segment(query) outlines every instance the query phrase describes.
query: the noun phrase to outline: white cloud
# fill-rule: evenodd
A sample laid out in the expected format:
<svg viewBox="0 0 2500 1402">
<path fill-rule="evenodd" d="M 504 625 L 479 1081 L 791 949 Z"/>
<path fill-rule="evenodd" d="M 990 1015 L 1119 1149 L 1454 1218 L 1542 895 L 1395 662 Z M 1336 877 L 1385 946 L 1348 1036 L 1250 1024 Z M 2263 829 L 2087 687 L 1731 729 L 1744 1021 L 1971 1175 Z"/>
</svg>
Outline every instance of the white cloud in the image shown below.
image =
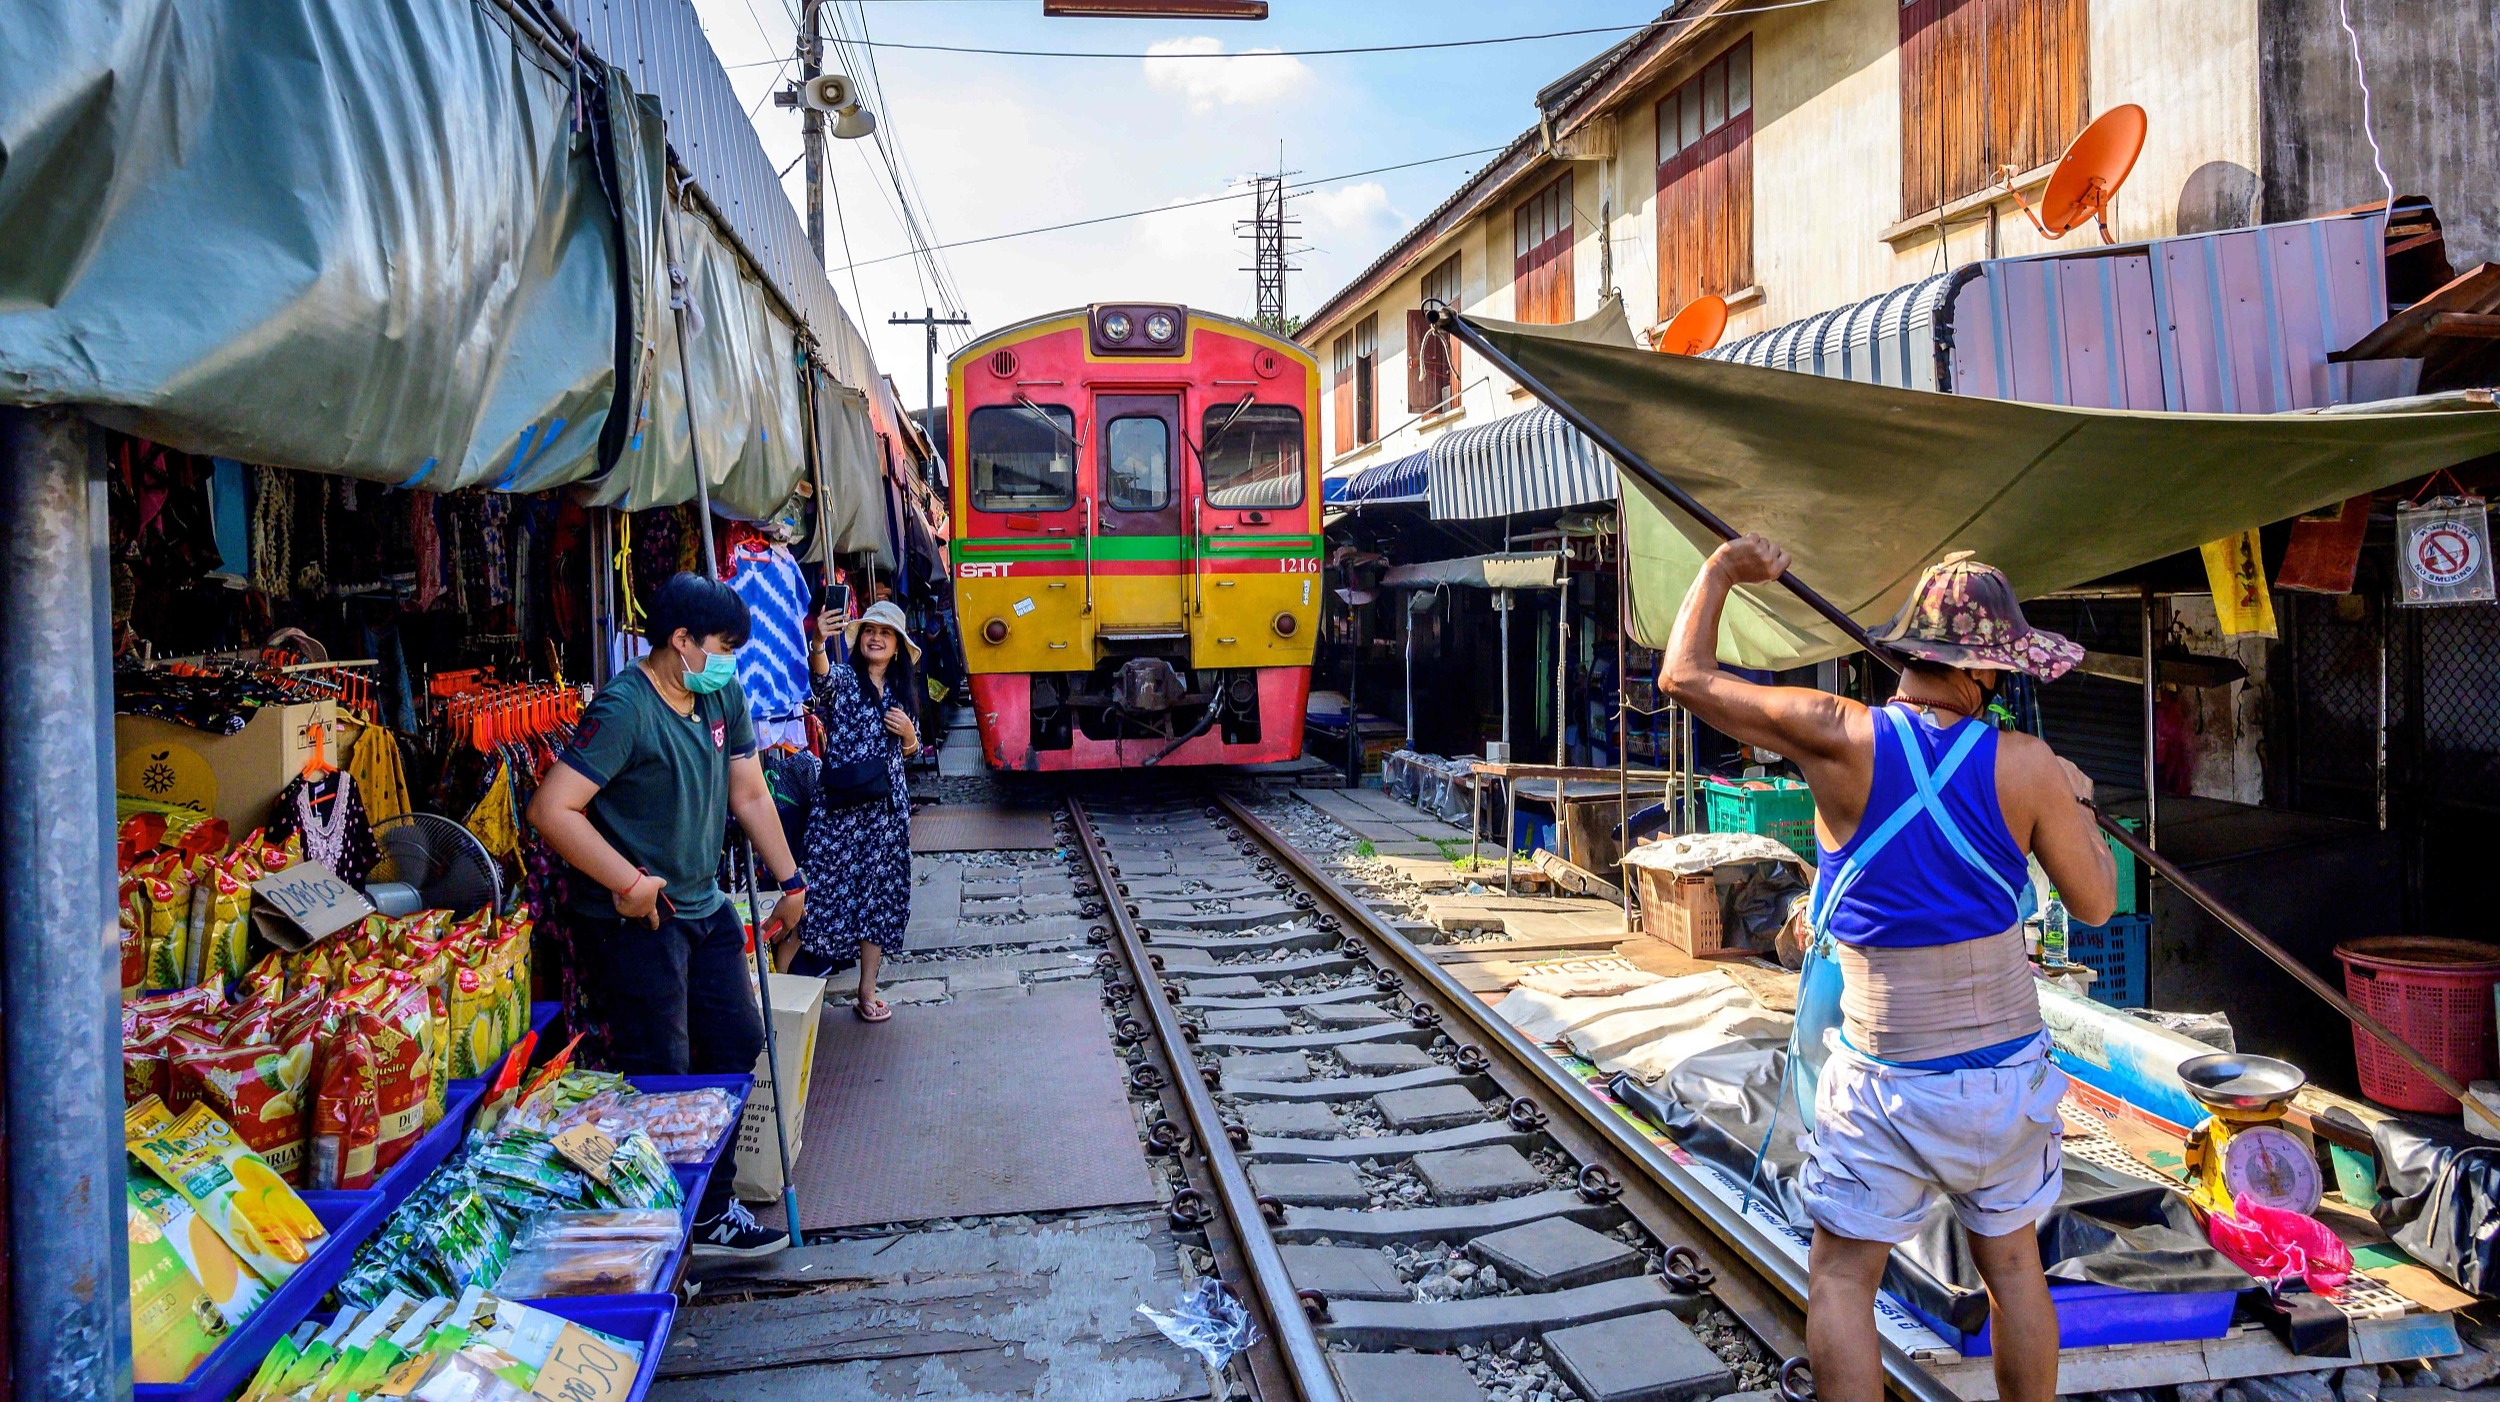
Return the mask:
<svg viewBox="0 0 2500 1402">
<path fill-rule="evenodd" d="M 1402 228 L 1406 221 L 1391 208 L 1387 189 L 1375 180 L 1311 191 L 1295 196 L 1296 213 L 1304 220 L 1305 228 L 1316 234 L 1357 235 Z"/>
<path fill-rule="evenodd" d="M 1182 95 L 1192 113 L 1205 114 L 1219 107 L 1264 105 L 1297 95 L 1309 86 L 1314 75 L 1300 60 L 1269 49 L 1253 49 L 1225 57 L 1197 57 L 1226 54 L 1222 41 L 1212 37 L 1198 36 L 1159 41 L 1149 45 L 1143 67 L 1149 84 L 1159 90 Z"/>
</svg>

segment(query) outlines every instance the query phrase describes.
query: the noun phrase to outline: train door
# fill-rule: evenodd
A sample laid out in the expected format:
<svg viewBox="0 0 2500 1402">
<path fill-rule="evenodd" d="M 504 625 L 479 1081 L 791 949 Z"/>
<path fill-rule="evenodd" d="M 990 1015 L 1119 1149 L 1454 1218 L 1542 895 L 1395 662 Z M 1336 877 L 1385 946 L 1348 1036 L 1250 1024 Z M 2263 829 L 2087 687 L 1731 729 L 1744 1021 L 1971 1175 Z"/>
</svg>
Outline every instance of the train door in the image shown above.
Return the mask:
<svg viewBox="0 0 2500 1402">
<path fill-rule="evenodd" d="M 1098 532 L 1095 554 L 1102 575 L 1120 580 L 1119 605 L 1104 622 L 1106 632 L 1179 631 L 1184 625 L 1185 497 L 1180 472 L 1180 400 L 1176 394 L 1106 394 L 1095 397 L 1098 475 L 1095 486 Z"/>
</svg>

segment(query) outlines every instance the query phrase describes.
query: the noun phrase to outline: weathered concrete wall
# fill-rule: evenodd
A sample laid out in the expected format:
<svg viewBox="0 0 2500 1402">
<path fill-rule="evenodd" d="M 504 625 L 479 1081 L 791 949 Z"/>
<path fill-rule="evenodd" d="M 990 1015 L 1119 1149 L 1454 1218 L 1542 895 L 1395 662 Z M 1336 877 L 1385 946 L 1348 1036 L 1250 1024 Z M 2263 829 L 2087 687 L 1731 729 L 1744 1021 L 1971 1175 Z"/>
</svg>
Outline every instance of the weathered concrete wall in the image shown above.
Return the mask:
<svg viewBox="0 0 2500 1402">
<path fill-rule="evenodd" d="M 2178 596 L 2169 601 L 2172 626 L 2180 641 L 2196 655 L 2233 658 L 2248 668 L 2248 680 L 2228 687 L 2178 689 L 2193 736 L 2195 764 L 2191 782 L 2194 795 L 2253 805 L 2264 802 L 2266 731 L 2273 705 L 2268 667 L 2272 641 L 2261 637 L 2227 637 L 2222 631 L 2210 596 Z M 2288 605 L 2278 596 L 2278 612 Z"/>
<path fill-rule="evenodd" d="M 2261 0 L 2264 211 L 2268 220 L 2297 219 L 2384 198 L 2362 117 L 2363 95 L 2340 12 L 2348 8 L 2372 96 L 2370 125 L 2396 193 L 2430 196 L 2443 219 L 2451 262 L 2460 268 L 2500 257 L 2500 0 Z"/>
</svg>

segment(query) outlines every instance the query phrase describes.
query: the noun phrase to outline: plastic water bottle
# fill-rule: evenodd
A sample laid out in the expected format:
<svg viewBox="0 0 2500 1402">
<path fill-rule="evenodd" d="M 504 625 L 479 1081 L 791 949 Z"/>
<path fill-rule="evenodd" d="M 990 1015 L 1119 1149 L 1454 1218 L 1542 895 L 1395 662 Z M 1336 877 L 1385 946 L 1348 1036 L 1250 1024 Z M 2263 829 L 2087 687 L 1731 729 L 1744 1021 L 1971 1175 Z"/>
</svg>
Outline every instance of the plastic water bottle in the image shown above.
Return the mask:
<svg viewBox="0 0 2500 1402">
<path fill-rule="evenodd" d="M 2068 964 L 2068 945 L 2069 923 L 2068 913 L 2060 897 L 2052 890 L 2048 895 L 2042 914 L 2040 952 L 2044 965 L 2059 966 Z"/>
</svg>

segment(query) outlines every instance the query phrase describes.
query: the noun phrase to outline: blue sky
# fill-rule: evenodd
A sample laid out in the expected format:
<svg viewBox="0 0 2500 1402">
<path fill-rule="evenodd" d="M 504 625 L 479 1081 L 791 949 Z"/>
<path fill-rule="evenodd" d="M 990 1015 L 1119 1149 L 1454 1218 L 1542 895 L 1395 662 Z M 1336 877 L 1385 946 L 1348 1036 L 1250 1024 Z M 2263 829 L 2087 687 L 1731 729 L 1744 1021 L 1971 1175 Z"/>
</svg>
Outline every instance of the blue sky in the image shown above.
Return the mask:
<svg viewBox="0 0 2500 1402">
<path fill-rule="evenodd" d="M 1533 122 L 1533 92 L 1621 37 L 1600 34 L 1466 49 L 1304 58 L 1065 59 L 875 50 L 879 119 L 940 242 L 1224 195 L 1248 173 L 1284 163 L 1307 179 L 1502 145 Z M 846 30 L 878 41 L 1142 53 L 1154 46 L 1285 50 L 1521 34 L 1642 22 L 1658 14 L 1659 1 L 1428 3 L 1406 0 L 1275 0 L 1266 23 L 1043 19 L 1040 0 L 838 0 Z M 1234 200 L 1109 224 L 949 250 L 942 255 L 976 332 L 1042 312 L 1104 299 L 1176 300 L 1239 316 L 1252 307 L 1247 247 L 1231 226 L 1250 212 L 1246 193 Z M 934 299 L 916 259 L 868 262 L 909 248 L 890 183 L 869 142 L 834 142 L 830 168 L 858 267 L 845 270 L 841 233 L 828 216 L 832 279 L 910 404 L 922 400 L 922 333 L 885 323 Z M 1488 158 L 1480 156 L 1329 184 L 1294 202 L 1303 251 L 1288 287 L 1289 309 L 1308 312 Z M 707 31 L 747 103 L 762 102 L 791 46 L 795 0 L 695 0 Z M 765 103 L 754 117 L 767 152 L 779 167 L 799 153 L 796 115 Z M 800 171 L 784 179 L 795 204 L 804 196 Z"/>
</svg>

